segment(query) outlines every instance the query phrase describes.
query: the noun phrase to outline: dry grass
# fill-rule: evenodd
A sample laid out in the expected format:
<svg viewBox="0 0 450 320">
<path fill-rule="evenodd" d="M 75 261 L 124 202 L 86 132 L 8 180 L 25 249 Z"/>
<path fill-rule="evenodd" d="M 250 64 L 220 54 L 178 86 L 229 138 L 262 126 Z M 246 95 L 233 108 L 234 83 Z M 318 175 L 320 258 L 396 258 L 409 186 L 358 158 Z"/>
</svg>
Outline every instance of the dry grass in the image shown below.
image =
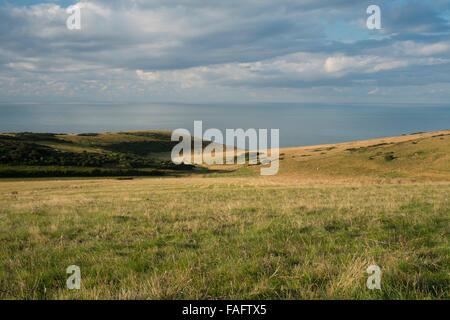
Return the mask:
<svg viewBox="0 0 450 320">
<path fill-rule="evenodd" d="M 263 298 L 285 299 L 350 298 L 448 298 L 448 264 L 449 184 L 369 185 L 337 185 L 327 186 L 280 184 L 257 178 L 229 178 L 140 179 L 131 181 L 97 180 L 10 182 L 0 183 L 1 298 L 100 299 Z M 375 262 L 384 271 L 381 291 L 373 292 L 365 288 L 366 268 Z M 74 292 L 65 288 L 65 268 L 72 264 L 80 265 L 82 272 L 82 290 Z"/>
<path fill-rule="evenodd" d="M 318 146 L 280 149 L 280 171 L 273 179 L 278 180 L 287 178 L 297 183 L 323 181 L 327 183 L 408 183 L 434 181 L 450 182 L 450 130 L 443 131 L 408 135 L 388 138 Z M 249 167 L 253 172 L 258 173 L 259 167 Z M 387 161 L 385 156 L 393 157 L 392 161 Z"/>
<path fill-rule="evenodd" d="M 449 139 L 448 132 L 383 139 L 390 144 L 370 147 L 381 142 L 371 141 L 358 143 L 282 150 L 280 173 L 274 177 L 259 177 L 258 166 L 234 166 L 228 173 L 178 178 L 152 178 L 120 181 L 109 179 L 0 181 L 0 298 L 11 299 L 269 299 L 449 299 L 449 226 L 450 218 Z M 366 268 L 372 264 L 379 265 L 383 271 L 381 291 L 372 291 L 366 288 Z M 74 292 L 66 288 L 66 267 L 74 264 L 81 267 L 82 289 Z M 396 158 L 387 162 L 381 155 L 392 152 Z M 379 158 L 367 159 L 381 152 Z M 300 157 L 307 152 L 311 157 Z"/>
</svg>

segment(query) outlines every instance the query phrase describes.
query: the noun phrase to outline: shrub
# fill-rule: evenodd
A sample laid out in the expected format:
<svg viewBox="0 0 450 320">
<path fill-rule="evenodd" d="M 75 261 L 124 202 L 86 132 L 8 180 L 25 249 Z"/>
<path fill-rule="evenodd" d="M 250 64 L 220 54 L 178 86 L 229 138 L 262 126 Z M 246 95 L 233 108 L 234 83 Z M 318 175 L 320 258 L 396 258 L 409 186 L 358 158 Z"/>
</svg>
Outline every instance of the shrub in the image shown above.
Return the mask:
<svg viewBox="0 0 450 320">
<path fill-rule="evenodd" d="M 97 136 L 100 134 L 96 133 L 82 133 L 78 134 L 78 136 Z"/>
</svg>

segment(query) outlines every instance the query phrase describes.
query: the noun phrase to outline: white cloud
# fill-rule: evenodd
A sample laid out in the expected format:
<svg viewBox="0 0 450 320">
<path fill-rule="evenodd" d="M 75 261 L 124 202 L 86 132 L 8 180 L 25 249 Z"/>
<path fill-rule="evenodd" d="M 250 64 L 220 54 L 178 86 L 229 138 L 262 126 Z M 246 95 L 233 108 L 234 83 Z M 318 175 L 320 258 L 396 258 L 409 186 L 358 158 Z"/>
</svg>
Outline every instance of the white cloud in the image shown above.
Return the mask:
<svg viewBox="0 0 450 320">
<path fill-rule="evenodd" d="M 0 56 L 0 79 L 16 79 L 15 83 L 1 80 L 0 95 L 10 92 L 49 95 L 56 91 L 63 95 L 72 91 L 80 96 L 91 97 L 107 93 L 133 98 L 139 93 L 159 92 L 171 101 L 174 96 L 174 89 L 183 89 L 177 99 L 183 100 L 183 95 L 201 93 L 203 99 L 215 98 L 220 90 L 237 99 L 241 92 L 263 92 L 268 96 L 275 96 L 284 90 L 317 90 L 322 87 L 333 88 L 334 94 L 350 92 L 352 88 L 364 87 L 360 94 L 377 93 L 378 86 L 386 93 L 385 86 L 432 85 L 449 82 L 449 76 L 445 71 L 450 61 L 450 41 L 442 36 L 416 35 L 389 34 L 374 40 L 366 37 L 354 22 L 361 18 L 353 15 L 362 4 L 351 0 L 316 1 L 308 0 L 274 2 L 269 0 L 247 1 L 231 0 L 213 4 L 207 1 L 166 0 L 88 1 L 79 1 L 82 8 L 82 29 L 75 32 L 67 30 L 65 24 L 68 14 L 58 3 L 18 7 L 1 7 Z M 338 25 L 332 21 L 353 21 L 348 24 L 342 23 L 343 30 L 359 33 L 355 39 L 328 39 L 321 19 L 330 20 L 327 25 Z M 430 15 L 425 21 L 434 21 Z"/>
<path fill-rule="evenodd" d="M 450 51 L 450 44 L 447 42 L 440 42 L 429 44 L 422 43 L 411 41 L 403 41 L 396 43 L 392 46 L 397 54 L 401 54 L 413 56 L 426 56 L 440 54 L 445 53 Z"/>
<path fill-rule="evenodd" d="M 344 56 L 335 56 L 333 57 L 328 57 L 325 62 L 324 67 L 327 73 L 331 73 L 342 72 L 346 73 L 352 70 L 360 69 L 366 66 L 374 59 L 370 57 L 364 57 L 358 56 L 354 57 Z"/>
<path fill-rule="evenodd" d="M 328 57 L 323 54 L 315 54 L 301 52 L 297 53 L 251 63 L 232 63 L 190 68 L 178 70 L 162 71 L 150 71 L 136 70 L 136 74 L 139 79 L 151 83 L 173 84 L 183 88 L 203 86 L 207 83 L 227 86 L 235 82 L 239 84 L 273 80 L 275 85 L 281 79 L 296 80 L 307 82 L 340 78 L 350 74 L 368 74 L 405 67 L 411 65 L 428 65 L 448 62 L 448 60 L 425 59 L 395 59 L 390 57 L 366 56 L 348 56 L 340 55 Z"/>
<path fill-rule="evenodd" d="M 26 62 L 13 62 L 15 63 L 10 63 L 6 64 L 7 67 L 18 70 L 28 70 L 33 71 L 31 70 L 36 70 L 36 66 L 32 63 Z"/>
<path fill-rule="evenodd" d="M 201 75 L 202 71 L 201 68 L 195 68 L 191 69 L 174 71 L 165 71 L 145 72 L 141 70 L 136 70 L 136 74 L 139 79 L 152 83 L 160 84 L 165 85 L 170 84 L 174 84 L 178 85 L 181 89 L 189 89 L 189 88 L 202 86 L 204 82 Z"/>
</svg>

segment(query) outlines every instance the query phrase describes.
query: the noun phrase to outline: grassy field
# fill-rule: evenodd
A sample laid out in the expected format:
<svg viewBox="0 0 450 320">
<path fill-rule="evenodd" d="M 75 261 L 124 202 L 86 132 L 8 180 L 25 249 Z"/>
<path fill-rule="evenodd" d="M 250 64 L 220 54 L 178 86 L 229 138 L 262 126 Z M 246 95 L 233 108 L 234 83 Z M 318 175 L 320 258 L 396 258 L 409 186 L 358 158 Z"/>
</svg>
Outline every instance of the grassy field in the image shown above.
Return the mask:
<svg viewBox="0 0 450 320">
<path fill-rule="evenodd" d="M 259 177 L 259 166 L 220 166 L 226 172 L 179 177 L 155 177 L 121 181 L 113 179 L 47 180 L 0 180 L 0 299 L 343 299 L 449 299 L 450 271 L 449 250 L 450 202 L 450 131 L 343 144 L 286 149 L 281 151 L 280 173 L 273 177 Z M 382 273 L 381 290 L 370 290 L 366 287 L 367 267 L 373 264 L 380 266 Z M 66 267 L 77 264 L 81 269 L 81 290 L 67 290 L 66 285 Z"/>
</svg>

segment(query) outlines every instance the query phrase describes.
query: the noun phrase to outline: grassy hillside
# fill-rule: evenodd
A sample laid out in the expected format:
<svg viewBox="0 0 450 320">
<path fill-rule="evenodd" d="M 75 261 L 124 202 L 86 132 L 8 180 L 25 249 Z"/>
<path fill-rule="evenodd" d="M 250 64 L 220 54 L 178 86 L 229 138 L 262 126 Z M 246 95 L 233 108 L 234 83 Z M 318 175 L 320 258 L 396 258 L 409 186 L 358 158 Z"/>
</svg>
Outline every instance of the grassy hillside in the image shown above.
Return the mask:
<svg viewBox="0 0 450 320">
<path fill-rule="evenodd" d="M 450 184 L 362 185 L 294 185 L 287 183 L 274 183 L 258 177 L 236 178 L 184 178 L 135 179 L 131 181 L 101 180 L 0 182 L 0 298 L 37 299 L 195 299 L 199 298 L 262 299 L 344 299 L 449 299 L 449 202 Z M 377 264 L 382 268 L 382 290 L 371 291 L 365 287 L 367 266 Z M 82 289 L 78 291 L 66 290 L 66 267 L 74 264 L 81 267 Z"/>
<path fill-rule="evenodd" d="M 332 182 L 343 181 L 366 181 L 385 182 L 408 181 L 412 182 L 419 181 L 450 181 L 450 130 L 413 134 L 387 138 L 326 145 L 280 149 L 280 169 L 278 174 L 271 178 L 276 180 L 288 177 L 290 181 L 302 182 L 307 181 L 328 181 Z M 260 166 L 249 166 L 248 170 L 254 171 L 254 175 L 259 173 Z M 210 168 L 218 168 L 216 165 Z"/>
<path fill-rule="evenodd" d="M 156 175 L 173 174 L 182 170 L 188 171 L 194 168 L 186 165 L 176 166 L 170 161 L 168 155 L 177 142 L 172 142 L 170 138 L 170 132 L 158 131 L 146 131 L 144 132 L 131 132 L 109 133 L 102 134 L 90 133 L 75 135 L 69 135 L 46 133 L 30 133 L 0 134 L 0 177 L 32 177 L 91 176 Z"/>
<path fill-rule="evenodd" d="M 450 250 L 449 242 L 450 208 L 449 131 L 443 131 L 331 145 L 282 149 L 279 175 L 268 177 L 259 176 L 260 166 L 237 165 L 211 166 L 217 172 L 175 177 L 137 178 L 133 180 L 92 179 L 74 180 L 0 180 L 0 299 L 255 299 L 450 299 Z M 140 143 L 158 139 L 145 133 L 112 133 L 101 135 L 71 135 L 42 137 L 36 144 L 64 152 L 113 154 L 112 148 L 131 140 Z M 82 289 L 73 291 L 66 289 L 66 267 L 76 264 L 81 268 Z M 367 266 L 377 264 L 382 270 L 381 291 L 366 288 Z M 150 159 L 159 152 L 149 151 L 148 155 L 133 155 Z"/>
<path fill-rule="evenodd" d="M 188 171 L 194 168 L 189 166 L 175 166 L 170 160 L 170 153 L 176 142 L 170 140 L 170 131 L 134 131 L 102 134 L 92 133 L 68 135 L 45 133 L 38 134 L 34 133 L 0 134 L 0 177 L 66 176 L 151 175 L 173 174 L 181 170 Z M 420 133 L 380 139 L 316 146 L 280 149 L 280 171 L 274 179 L 286 177 L 297 178 L 299 182 L 306 180 L 349 179 L 388 181 L 397 179 L 406 180 L 448 181 L 450 172 L 450 130 L 430 133 Z M 202 166 L 214 170 L 223 171 L 227 175 L 237 176 L 259 174 L 260 166 L 249 166 L 227 165 L 225 166 Z M 204 142 L 205 147 L 209 142 Z"/>
</svg>

